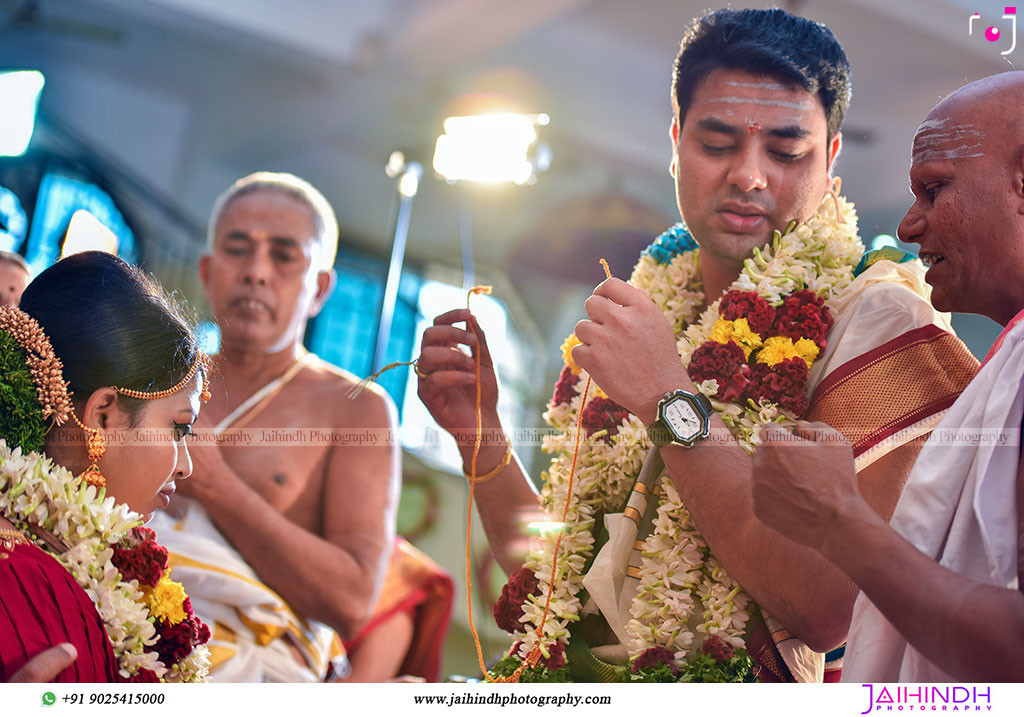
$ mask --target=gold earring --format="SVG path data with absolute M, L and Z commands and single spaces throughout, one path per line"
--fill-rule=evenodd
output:
M 90 464 L 80 476 L 87 484 L 94 486 L 98 489 L 105 486 L 105 479 L 98 465 L 98 461 L 103 458 L 105 451 L 105 438 L 100 430 L 85 426 L 73 411 L 71 414 L 76 423 L 87 433 L 87 441 L 88 445 L 87 454 Z

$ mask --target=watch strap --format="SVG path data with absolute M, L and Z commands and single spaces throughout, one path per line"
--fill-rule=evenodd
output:
M 655 446 L 661 447 L 672 443 L 675 437 L 671 431 L 659 417 L 651 424 L 646 427 L 648 437 Z
M 712 404 L 708 397 L 699 391 L 694 394 L 699 404 L 704 410 L 709 419 L 713 414 L 714 409 Z

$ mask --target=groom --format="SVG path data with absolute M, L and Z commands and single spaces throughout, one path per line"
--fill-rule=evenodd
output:
M 719 10 L 694 21 L 684 37 L 673 75 L 672 168 L 680 213 L 699 245 L 699 275 L 707 305 L 716 300 L 736 280 L 748 258 L 793 220 L 804 222 L 815 213 L 832 184 L 831 170 L 841 144 L 840 126 L 849 102 L 849 67 L 842 48 L 827 27 L 775 10 Z M 925 299 L 921 264 L 868 260 L 848 290 L 808 388 L 812 414 L 828 415 L 838 429 L 871 439 L 861 441 L 858 480 L 862 492 L 876 514 L 889 518 L 919 447 L 913 440 L 928 432 L 973 373 L 976 363 Z M 750 499 L 751 461 L 715 415 L 709 428 L 725 440 L 697 442 L 691 449 L 671 442 L 660 450 L 670 478 L 715 557 L 769 616 L 757 634 L 746 635 L 746 646 L 760 666 L 761 680 L 837 680 L 838 672 L 825 673 L 823 653 L 844 643 L 856 591 L 850 580 L 818 554 L 775 533 L 755 517 Z M 570 356 L 613 401 L 650 426 L 670 391 L 698 392 L 680 361 L 672 325 L 646 294 L 618 279 L 608 279 L 585 304 L 589 320 L 578 323 L 575 334 L 581 343 Z M 485 369 L 482 442 L 476 472 L 489 479 L 476 487 L 479 510 L 496 558 L 509 575 L 522 565 L 522 516 L 537 509 L 537 496 L 517 461 L 506 459 L 511 448 L 496 410 L 496 382 L 492 371 Z M 486 344 L 454 324 L 474 320 L 465 309 L 441 314 L 423 336 L 419 395 L 440 425 L 456 436 L 468 473 L 474 448 L 474 362 L 456 348 L 466 344 L 490 368 Z M 877 387 L 891 381 L 915 387 L 899 405 Z M 814 394 L 816 386 L 842 386 L 825 397 Z

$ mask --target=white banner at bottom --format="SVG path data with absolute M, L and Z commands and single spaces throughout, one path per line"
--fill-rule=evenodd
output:
M 333 685 L 239 684 L 180 685 L 4 685 L 0 690 L 1 715 L 63 717 L 124 714 L 233 717 L 237 715 L 314 715 L 318 717 L 362 715 L 415 717 L 472 715 L 535 716 L 583 712 L 594 716 L 658 714 L 657 710 L 679 715 L 777 714 L 852 717 L 859 715 L 932 714 L 1019 715 L 1024 713 L 1024 684 L 898 685 L 894 684 L 836 685 L 581 684 L 538 685 L 442 684 Z

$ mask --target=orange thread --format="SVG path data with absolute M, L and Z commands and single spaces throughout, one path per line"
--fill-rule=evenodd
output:
M 571 466 L 565 503 L 561 521 L 562 525 L 553 552 L 553 561 L 552 572 L 541 622 L 537 629 L 538 640 L 542 639 L 542 632 L 545 625 L 553 592 L 553 586 L 557 572 L 557 560 L 563 535 L 565 531 L 565 525 L 574 482 L 574 476 L 578 458 L 581 433 L 581 422 L 583 410 L 592 380 L 588 374 L 577 417 L 573 459 Z
M 482 438 L 482 396 L 481 365 L 482 357 L 479 338 L 472 319 L 467 319 L 466 324 L 476 340 L 475 352 L 476 390 L 475 394 L 476 432 L 470 470 L 470 489 L 467 518 L 466 560 L 467 602 L 467 617 L 476 648 L 480 669 L 486 681 L 494 681 L 488 673 L 482 654 L 482 647 L 473 619 L 471 564 L 472 511 L 477 473 L 477 460 Z M 490 293 L 491 287 L 475 286 L 467 292 L 467 310 L 473 294 Z
M 467 598 L 467 617 L 476 648 L 480 668 L 485 681 L 499 683 L 517 683 L 526 666 L 535 667 L 541 657 L 540 646 L 543 636 L 543 629 L 549 614 L 555 579 L 557 575 L 557 562 L 572 494 L 581 438 L 582 415 L 592 380 L 588 374 L 577 415 L 574 450 L 561 522 L 562 526 L 557 537 L 552 557 L 552 570 L 541 620 L 536 632 L 537 642 L 525 660 L 521 660 L 520 665 L 513 674 L 507 677 L 492 677 L 488 672 L 483 658 L 480 640 L 473 621 L 471 569 L 471 541 L 472 511 L 477 471 L 477 459 L 482 440 L 482 396 L 480 340 L 472 321 L 467 320 L 467 325 L 476 340 L 476 433 L 470 471 L 470 491 L 467 516 L 466 564 Z M 491 292 L 491 286 L 475 286 L 467 293 L 467 310 L 471 295 Z M 600 262 L 608 279 L 612 277 L 607 261 L 601 257 Z

